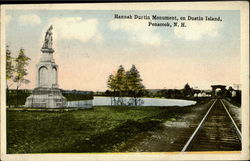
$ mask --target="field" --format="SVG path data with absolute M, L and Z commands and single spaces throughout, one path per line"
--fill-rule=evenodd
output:
M 51 153 L 94 152 L 105 152 L 124 151 L 119 148 L 127 143 L 125 142 L 132 139 L 137 135 L 149 131 L 157 130 L 163 122 L 167 120 L 174 120 L 178 118 L 183 114 L 189 112 L 193 106 L 183 107 L 145 107 L 107 106 L 105 107 L 94 107 L 93 109 L 68 111 L 51 111 L 7 110 L 7 153 L 13 154 L 14 153 Z

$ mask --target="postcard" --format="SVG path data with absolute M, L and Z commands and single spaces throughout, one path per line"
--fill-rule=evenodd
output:
M 54 160 L 110 160 L 217 160 L 249 160 L 249 7 L 248 2 L 234 2 L 142 3 L 43 4 L 1 5 L 1 160 L 5 161 Z

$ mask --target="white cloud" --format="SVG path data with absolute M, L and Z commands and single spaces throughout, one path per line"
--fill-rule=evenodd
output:
M 159 35 L 155 32 L 154 28 L 148 27 L 147 21 L 133 20 L 123 20 L 115 19 L 110 21 L 109 25 L 112 30 L 121 30 L 125 31 L 131 36 L 130 39 L 131 41 L 147 45 L 155 46 L 159 46 L 161 43 L 161 39 Z
M 23 15 L 19 16 L 18 22 L 23 25 L 28 25 L 35 26 L 40 24 L 41 22 L 41 21 L 40 17 L 34 14 L 30 14 L 26 15 Z
M 10 15 L 6 15 L 5 18 L 5 24 L 7 25 L 10 21 L 12 17 Z
M 51 19 L 50 23 L 54 26 L 55 30 L 54 29 L 55 34 L 58 39 L 69 40 L 78 40 L 84 43 L 85 42 L 92 40 L 98 43 L 103 41 L 103 39 L 102 35 L 98 30 L 98 23 L 97 19 L 92 19 L 82 20 L 82 18 L 80 17 L 69 17 L 67 18 L 55 18 Z
M 199 40 L 206 36 L 212 37 L 216 37 L 218 34 L 220 27 L 221 29 L 222 24 L 218 23 L 220 22 L 215 22 L 211 21 L 211 22 L 206 21 L 200 22 L 188 21 L 190 22 L 185 22 L 187 27 L 176 27 L 174 30 L 175 35 L 181 38 L 183 38 L 187 40 Z

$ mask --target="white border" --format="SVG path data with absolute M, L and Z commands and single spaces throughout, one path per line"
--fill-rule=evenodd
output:
M 245 160 L 249 158 L 249 53 L 249 13 L 248 2 L 235 2 L 231 1 L 229 2 L 185 2 L 179 3 L 175 2 L 161 3 L 120 3 L 98 4 L 56 4 L 14 5 L 5 5 L 1 6 L 1 103 L 1 160 L 5 161 L 6 160 L 17 161 L 21 160 L 30 161 L 34 161 L 51 160 L 55 161 L 60 160 L 67 160 L 71 161 L 86 160 L 90 161 L 95 160 L 110 160 L 108 161 L 120 160 L 124 161 L 127 160 L 131 161 L 136 160 L 199 160 Z M 5 47 L 5 9 L 36 10 L 58 10 L 60 9 L 71 10 L 69 9 L 78 10 L 86 9 L 91 10 L 98 10 L 96 9 L 109 10 L 111 9 L 116 10 L 240 10 L 241 18 L 241 72 L 242 94 L 242 144 L 243 148 L 241 152 L 217 152 L 183 153 L 179 152 L 171 153 L 122 153 L 90 154 L 23 154 L 6 154 L 6 112 L 5 88 Z

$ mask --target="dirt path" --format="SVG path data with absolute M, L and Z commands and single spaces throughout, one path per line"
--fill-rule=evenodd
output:
M 183 147 L 198 125 L 210 106 L 213 102 L 213 100 L 212 100 L 207 103 L 200 105 L 193 106 L 191 112 L 187 113 L 180 118 L 180 119 L 168 121 L 162 124 L 161 128 L 156 131 L 152 131 L 147 133 L 141 134 L 130 140 L 126 143 L 124 143 L 131 146 L 126 146 L 126 149 L 123 149 L 123 151 L 132 152 L 166 152 L 181 151 Z

